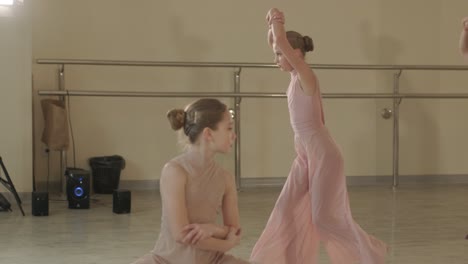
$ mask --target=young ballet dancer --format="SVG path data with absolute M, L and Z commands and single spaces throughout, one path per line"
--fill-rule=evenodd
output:
M 225 253 L 240 243 L 240 227 L 237 200 L 237 193 L 234 177 L 215 162 L 215 154 L 229 152 L 236 136 L 233 130 L 233 122 L 225 104 L 215 99 L 199 99 L 183 109 L 175 109 L 170 111 L 167 116 L 173 130 L 182 130 L 189 142 L 184 153 L 167 162 L 163 168 L 160 180 L 160 187 L 162 202 L 162 216 L 160 234 L 153 251 L 136 261 L 135 264 L 245 264 L 250 262 L 238 259 Z M 221 211 L 224 225 L 218 225 L 216 221 Z
M 267 13 L 267 22 L 269 27 L 268 41 L 275 55 L 275 62 L 281 70 L 290 73 L 291 79 L 287 92 L 287 97 L 291 123 L 295 136 L 295 147 L 297 155 L 294 161 L 289 175 L 262 234 L 254 247 L 251 256 L 251 261 L 260 263 L 283 264 L 316 264 L 320 242 L 322 241 L 332 264 L 348 264 L 352 263 L 373 264 L 384 264 L 387 247 L 383 242 L 367 234 L 353 219 L 350 208 L 343 166 L 343 159 L 340 149 L 325 126 L 320 88 L 317 77 L 305 60 L 305 53 L 313 50 L 312 39 L 293 31 L 285 32 L 284 26 L 285 20 L 283 13 L 274 8 Z

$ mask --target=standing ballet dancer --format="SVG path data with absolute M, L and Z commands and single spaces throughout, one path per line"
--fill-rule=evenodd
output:
M 256 244 L 251 255 L 251 261 L 272 264 L 305 264 L 316 263 L 320 241 L 324 244 L 332 264 L 347 264 L 351 263 L 374 264 L 384 263 L 387 247 L 383 242 L 367 234 L 353 219 L 350 208 L 343 166 L 343 159 L 340 149 L 325 126 L 320 89 L 316 75 L 305 61 L 305 53 L 313 50 L 312 39 L 293 31 L 285 32 L 284 25 L 285 19 L 283 13 L 273 7 L 268 13 L 266 18 L 269 27 L 268 41 L 275 55 L 275 62 L 282 71 L 290 72 L 291 78 L 287 94 L 291 123 L 295 136 L 295 147 L 297 155 L 294 161 L 289 175 L 263 232 Z

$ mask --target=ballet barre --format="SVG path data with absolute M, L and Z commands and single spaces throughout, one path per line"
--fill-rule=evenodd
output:
M 240 103 L 242 98 L 286 98 L 285 93 L 268 93 L 240 92 L 241 72 L 243 68 L 277 68 L 277 64 L 267 63 L 215 62 L 181 62 L 159 61 L 135 61 L 113 60 L 88 60 L 66 59 L 37 59 L 36 64 L 43 64 L 58 65 L 59 90 L 46 90 L 38 91 L 38 96 L 59 96 L 63 101 L 66 96 L 91 96 L 114 97 L 135 97 L 146 98 L 150 97 L 169 98 L 188 98 L 207 97 L 234 98 L 234 123 L 237 136 L 234 149 L 235 155 L 235 176 L 238 189 L 242 187 L 241 176 L 241 155 L 240 151 L 241 145 L 240 115 L 241 111 Z M 235 68 L 234 77 L 234 91 L 217 93 L 209 92 L 126 92 L 118 91 L 82 91 L 65 89 L 65 65 L 121 66 L 154 67 L 178 67 L 201 68 Z M 338 99 L 393 99 L 393 110 L 384 109 L 393 116 L 393 189 L 399 185 L 399 105 L 402 99 L 468 99 L 468 93 L 399 93 L 399 82 L 402 71 L 406 70 L 429 71 L 468 71 L 468 66 L 440 65 L 369 65 L 347 64 L 308 64 L 312 69 L 340 70 L 386 70 L 397 71 L 393 76 L 393 93 L 322 93 L 323 98 Z M 61 150 L 61 171 L 65 171 L 66 165 L 66 152 Z M 62 181 L 62 190 L 65 194 L 65 185 Z M 35 160 L 35 152 L 32 159 Z
M 136 66 L 159 67 L 191 67 L 226 68 L 279 68 L 276 64 L 269 63 L 217 62 L 182 62 L 160 61 L 133 61 L 111 60 L 91 60 L 69 59 L 37 59 L 35 63 L 40 64 L 65 65 L 83 65 L 106 66 Z M 372 65 L 350 64 L 309 64 L 310 68 L 317 69 L 343 70 L 347 69 L 352 70 L 435 70 L 440 71 L 445 70 L 450 71 L 459 70 L 463 71 L 468 70 L 468 66 L 440 65 Z
M 245 98 L 286 98 L 286 93 L 237 93 L 221 92 L 217 93 L 211 92 L 193 92 L 189 93 L 183 92 L 132 92 L 110 91 L 90 91 L 68 90 L 64 91 L 48 90 L 37 91 L 39 96 L 77 96 L 116 97 L 138 97 L 142 98 L 153 97 L 184 98 L 202 98 L 207 97 L 230 98 L 240 97 Z M 419 99 L 457 99 L 468 98 L 468 93 L 402 93 L 398 94 L 386 93 L 322 93 L 322 98 L 337 99 Z

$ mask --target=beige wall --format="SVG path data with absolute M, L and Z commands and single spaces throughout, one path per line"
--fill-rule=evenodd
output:
M 42 0 L 33 2 L 33 58 L 42 58 L 217 62 L 272 62 L 272 54 L 266 44 L 264 16 L 269 7 L 276 6 L 286 11 L 287 27 L 310 35 L 315 39 L 316 51 L 308 57 L 309 63 L 366 64 L 464 64 L 457 50 L 460 21 L 468 7 L 466 1 L 439 1 L 431 0 L 397 1 L 369 0 L 347 1 L 340 0 L 298 1 L 128 1 L 92 0 L 74 1 Z M 122 180 L 157 180 L 162 165 L 179 151 L 176 134 L 171 131 L 165 119 L 165 112 L 170 108 L 184 106 L 191 99 L 155 99 L 72 97 L 71 114 L 75 138 L 77 167 L 87 167 L 87 160 L 90 156 L 119 154 L 125 157 L 128 165 L 122 175 Z M 464 100 L 403 100 L 401 107 L 401 174 L 465 174 L 467 170 L 468 142 L 463 137 L 468 131 L 468 127 L 463 121 L 468 109 Z M 391 100 L 363 100 L 327 99 L 325 105 L 327 124 L 346 155 L 346 175 L 391 175 L 392 121 L 380 118 L 381 108 L 393 106 Z M 78 90 L 149 91 L 232 91 L 233 69 L 154 68 L 66 66 L 66 89 Z M 242 103 L 242 177 L 283 177 L 287 175 L 294 153 L 292 137 L 285 99 L 244 99 Z M 392 92 L 392 72 L 318 70 L 323 92 Z M 466 72 L 408 72 L 402 73 L 401 92 L 464 92 L 468 79 Z M 288 75 L 277 70 L 244 69 L 242 73 L 242 92 L 284 92 L 288 82 Z M 33 64 L 34 90 L 57 89 L 56 66 Z M 36 107 L 37 176 L 43 180 L 47 177 L 47 156 L 43 154 L 39 138 L 43 125 L 40 110 Z M 51 156 L 52 179 L 57 179 L 58 155 L 54 152 Z M 233 156 L 219 158 L 224 165 L 233 171 Z
M 31 22 L 28 2 L 26 5 L 10 7 L 0 6 L 0 34 L 1 38 L 0 43 L 0 154 L 12 180 L 15 187 L 18 192 L 30 191 L 32 188 L 32 154 L 31 91 Z M 0 184 L 0 192 L 7 192 L 7 190 Z M 3 179 L 7 178 L 0 169 L 0 174 Z

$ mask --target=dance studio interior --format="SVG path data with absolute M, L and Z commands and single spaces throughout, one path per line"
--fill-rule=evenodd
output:
M 105 264 L 130 263 L 199 264 L 248 263 L 287 264 L 379 264 L 468 263 L 468 55 L 463 53 L 468 1 L 404 0 L 229 1 L 95 0 L 0 0 L 0 264 L 48 263 Z M 326 138 L 337 147 L 341 162 L 320 163 L 330 155 L 308 154 L 304 162 L 291 107 L 299 103 L 289 97 L 294 78 L 302 88 L 302 98 L 323 99 L 320 126 L 326 127 Z M 204 98 L 214 98 L 223 103 L 229 116 L 232 142 L 222 150 L 215 147 L 219 127 L 203 127 L 195 143 L 187 140 L 190 105 Z M 196 187 L 202 190 L 193 202 L 190 186 L 196 174 L 168 172 L 172 159 L 194 149 L 203 149 L 226 176 L 226 185 L 214 185 L 218 178 Z M 310 38 L 314 46 L 303 56 L 284 33 L 290 29 Z M 199 240 L 192 243 L 177 239 L 173 231 L 189 223 Z M 350 219 L 355 227 L 366 234 L 364 240 L 342 234 L 341 218 Z M 365 246 L 353 247 L 375 241 L 385 245 L 380 259 L 370 257 Z M 182 129 L 175 131 L 168 121 L 170 109 L 182 109 Z M 288 188 L 290 181 L 304 187 L 304 202 L 281 198 L 295 193 Z M 323 184 L 320 188 L 314 182 L 326 176 L 343 178 L 343 188 Z M 305 94 L 308 83 L 305 76 L 314 76 L 319 93 Z M 214 223 L 205 223 L 201 214 L 209 209 L 216 213 Z M 204 248 L 208 240 L 230 247 L 222 250 Z M 167 258 L 169 243 L 185 258 Z M 226 233 L 220 237 L 202 226 L 218 227 Z M 339 190 L 340 203 L 326 203 Z M 322 211 L 330 212 L 331 217 L 316 220 Z M 311 140 L 314 149 L 321 147 L 319 140 Z M 305 176 L 299 181 L 296 164 Z M 335 257 L 348 250 L 351 257 Z M 178 178 L 184 179 L 184 185 L 174 185 Z M 284 69 L 281 59 L 291 67 Z M 300 114 L 313 116 L 305 109 Z M 327 175 L 330 170 L 342 174 Z

